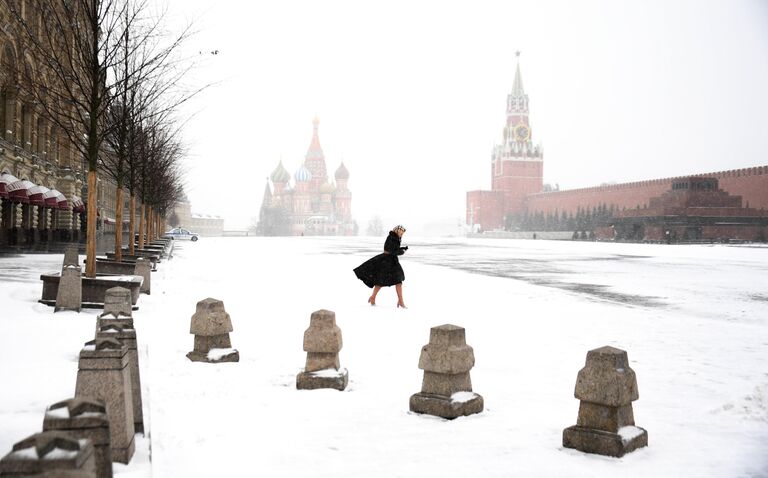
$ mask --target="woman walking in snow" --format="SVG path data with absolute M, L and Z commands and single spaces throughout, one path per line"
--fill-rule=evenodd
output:
M 373 292 L 368 301 L 372 306 L 376 305 L 376 297 L 381 288 L 395 285 L 398 299 L 397 307 L 406 308 L 402 294 L 402 283 L 404 279 L 404 272 L 399 262 L 398 256 L 403 254 L 409 247 L 401 247 L 401 239 L 406 229 L 401 225 L 396 225 L 389 233 L 384 245 L 384 252 L 370 259 L 354 269 L 355 274 L 368 288 L 373 288 Z

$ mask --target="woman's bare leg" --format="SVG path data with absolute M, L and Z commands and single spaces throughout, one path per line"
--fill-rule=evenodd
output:
M 398 283 L 395 287 L 396 287 L 396 291 L 398 299 L 397 307 L 407 308 L 404 303 L 402 293 L 402 283 Z
M 376 297 L 379 292 L 381 288 L 382 287 L 377 285 L 373 287 L 373 292 L 368 301 L 371 305 L 375 305 L 375 303 Z

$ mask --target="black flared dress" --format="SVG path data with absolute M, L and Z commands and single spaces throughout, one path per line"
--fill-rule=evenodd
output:
M 386 287 L 398 284 L 405 280 L 404 272 L 399 262 L 398 256 L 403 254 L 407 248 L 400 247 L 401 241 L 399 236 L 395 232 L 390 232 L 385 242 L 384 247 L 385 252 L 370 259 L 353 270 L 355 274 L 367 287 L 381 286 Z

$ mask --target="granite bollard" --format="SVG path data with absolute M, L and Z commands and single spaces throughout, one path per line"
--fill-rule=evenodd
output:
M 343 391 L 348 383 L 348 371 L 344 368 L 340 368 L 339 353 L 343 345 L 341 331 L 336 324 L 334 312 L 326 310 L 319 310 L 311 313 L 310 326 L 304 333 L 303 344 L 303 350 L 307 352 L 305 368 L 297 376 L 296 385 L 298 389 L 307 390 L 327 388 Z
M 128 349 L 129 364 L 131 383 L 134 429 L 135 433 L 144 433 L 143 409 L 141 387 L 136 330 L 127 324 L 114 324 L 101 325 L 97 327 L 96 338 L 106 338 L 110 337 L 117 340 Z
M 635 425 L 632 404 L 639 396 L 635 373 L 629 366 L 627 352 L 621 349 L 605 346 L 588 352 L 585 367 L 578 372 L 574 395 L 580 402 L 577 424 L 563 430 L 563 446 L 589 453 L 618 457 L 647 445 L 647 431 Z
M 454 325 L 448 324 L 431 328 L 429 343 L 422 348 L 418 365 L 424 372 L 421 392 L 410 396 L 410 411 L 451 419 L 482 412 L 484 407 L 483 397 L 472 391 L 470 372 L 475 362 L 473 349 L 466 344 L 465 329 Z
M 80 267 L 79 258 L 79 250 L 77 244 L 68 244 L 65 249 L 63 262 L 62 269 L 68 266 Z
M 133 328 L 132 311 L 132 299 L 130 290 L 123 287 L 114 287 L 106 290 L 104 301 L 103 313 L 99 315 L 98 319 L 106 321 L 98 325 L 107 325 L 113 322 L 106 322 L 110 315 L 118 323 L 122 324 L 127 323 L 120 317 L 130 318 L 130 327 Z
M 25 477 L 38 476 L 43 473 L 47 476 L 71 476 L 96 478 L 94 448 L 90 440 L 81 438 L 79 439 L 61 431 L 45 431 L 30 436 L 23 440 L 13 445 L 12 450 L 0 460 L 0 477 Z
M 195 313 L 191 319 L 190 333 L 194 335 L 194 349 L 186 355 L 191 361 L 212 363 L 227 362 L 239 362 L 239 352 L 232 348 L 229 333 L 233 331 L 230 315 L 225 310 L 223 302 L 217 299 L 207 298 L 197 303 Z
M 75 396 L 104 400 L 110 422 L 112 462 L 128 463 L 133 455 L 135 448 L 134 433 L 133 403 L 128 348 L 113 338 L 98 338 L 93 341 L 87 342 L 80 353 Z
M 152 267 L 151 263 L 149 259 L 142 257 L 136 259 L 134 274 L 143 278 L 143 281 L 140 287 L 140 291 L 145 294 L 150 295 L 151 291 L 151 271 Z
M 61 273 L 61 277 L 59 281 L 54 311 L 69 310 L 80 312 L 82 305 L 82 274 L 79 266 L 69 265 L 64 265 Z
M 44 417 L 43 431 L 63 431 L 76 438 L 84 438 L 90 440 L 94 448 L 96 478 L 109 478 L 113 476 L 112 469 L 109 421 L 106 412 L 106 406 L 102 401 L 81 397 L 62 401 L 49 406 Z

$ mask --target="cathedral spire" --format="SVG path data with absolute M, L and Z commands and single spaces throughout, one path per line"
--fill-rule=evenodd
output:
M 319 128 L 319 120 L 316 116 L 313 121 L 313 134 L 311 142 L 306 155 L 304 164 L 311 174 L 314 187 L 317 187 L 327 181 L 327 173 L 324 154 L 320 145 L 318 130 Z
M 306 159 L 314 159 L 323 157 L 323 152 L 319 140 L 319 136 L 318 132 L 319 126 L 319 120 L 316 116 L 313 120 L 313 134 L 311 142 L 307 152 Z
M 516 71 L 511 95 L 521 97 L 525 95 L 523 87 L 522 77 L 521 76 L 519 59 L 521 51 L 516 51 L 517 62 Z

